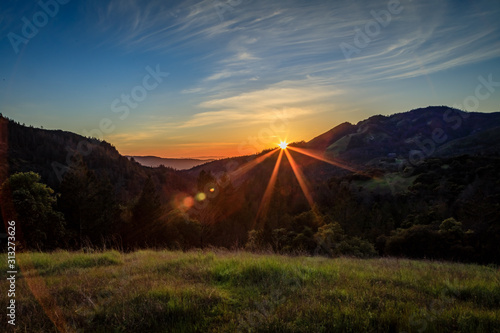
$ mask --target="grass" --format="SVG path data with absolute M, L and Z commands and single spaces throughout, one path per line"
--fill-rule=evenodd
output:
M 361 180 L 353 181 L 352 184 L 353 188 L 362 188 L 368 191 L 380 192 L 385 193 L 401 193 L 406 192 L 413 183 L 417 176 L 404 177 L 398 172 L 393 173 L 388 173 L 383 176 L 385 177 L 377 178 L 373 178 L 369 180 Z
M 497 267 L 450 263 L 379 258 L 366 260 L 346 258 L 331 259 L 319 257 L 290 257 L 274 255 L 260 255 L 242 252 L 179 252 L 146 250 L 127 254 L 111 251 L 85 254 L 81 252 L 27 253 L 17 254 L 21 269 L 16 282 L 16 331 L 21 332 L 57 332 L 56 324 L 61 330 L 77 332 L 433 332 L 500 332 L 500 273 Z M 8 302 L 7 293 L 3 291 L 0 297 L 4 309 Z M 2 254 L 2 272 L 6 271 L 6 255 Z

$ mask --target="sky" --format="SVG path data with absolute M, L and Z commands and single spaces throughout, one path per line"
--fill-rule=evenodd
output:
M 48 129 L 61 129 L 111 142 L 122 155 L 151 155 L 174 158 L 188 157 L 215 158 L 250 154 L 273 147 L 282 140 L 307 141 L 345 121 L 355 123 L 376 114 L 388 115 L 430 105 L 448 105 L 471 111 L 492 112 L 500 109 L 500 1 L 394 0 L 387 1 L 207 0 L 197 1 L 139 0 L 43 0 L 39 1 L 1 0 L 0 8 L 0 113 L 19 122 Z

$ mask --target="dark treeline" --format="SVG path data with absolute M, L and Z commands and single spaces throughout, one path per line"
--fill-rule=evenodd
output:
M 499 264 L 500 218 L 500 158 L 494 155 L 429 158 L 408 174 L 372 169 L 354 173 L 332 167 L 325 173 L 325 165 L 291 152 L 306 176 L 306 182 L 314 200 L 313 208 L 307 201 L 286 158 L 282 162 L 272 194 L 268 201 L 261 202 L 278 154 L 273 155 L 238 179 L 223 170 L 218 173 L 200 167 L 195 176 L 167 168 L 146 168 L 123 157 L 108 143 L 94 139 L 90 155 L 73 154 L 71 163 L 60 181 L 54 176 L 53 161 L 64 163 L 68 149 L 74 149 L 82 137 L 66 132 L 40 130 L 9 122 L 8 151 L 9 179 L 2 179 L 1 202 L 3 219 L 17 219 L 24 248 L 47 250 L 62 248 L 72 249 L 109 246 L 127 250 L 145 247 L 180 249 L 219 247 L 274 251 L 278 253 L 302 253 L 333 256 L 348 255 L 363 257 L 383 255 Z

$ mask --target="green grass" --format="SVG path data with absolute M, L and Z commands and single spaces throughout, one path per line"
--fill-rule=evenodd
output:
M 18 332 L 58 332 L 50 318 L 69 331 L 88 332 L 397 332 L 500 332 L 500 271 L 495 267 L 437 262 L 390 259 L 374 259 L 366 260 L 346 258 L 329 259 L 320 257 L 291 257 L 272 255 L 260 255 L 241 252 L 178 252 L 149 250 L 125 254 L 114 251 L 85 254 L 81 252 L 27 253 L 17 254 L 20 268 L 16 284 L 16 328 Z M 0 297 L 4 309 L 8 302 L 7 293 L 3 291 Z M 6 255 L 1 257 L 2 273 L 6 271 Z
M 405 193 L 417 177 L 418 176 L 404 177 L 399 173 L 386 173 L 383 177 L 377 178 L 373 178 L 369 180 L 359 180 L 351 182 L 354 188 L 363 188 L 364 190 L 377 192 L 388 193 L 392 192 L 395 193 Z

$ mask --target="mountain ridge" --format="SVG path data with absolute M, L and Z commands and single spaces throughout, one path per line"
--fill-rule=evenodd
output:
M 144 166 L 153 167 L 158 167 L 163 166 L 172 168 L 178 170 L 187 170 L 200 165 L 214 161 L 216 159 L 207 159 L 185 158 L 167 158 L 155 156 L 134 156 L 126 155 L 127 158 L 132 159 Z
M 452 142 L 459 140 L 466 142 L 465 138 L 500 126 L 500 112 L 483 113 L 479 112 L 468 112 L 444 106 L 429 106 L 386 116 L 382 115 L 375 115 L 359 122 L 355 125 L 348 123 L 343 123 L 324 133 L 306 143 L 308 148 L 319 150 L 325 150 L 325 157 L 338 159 L 361 166 L 365 166 L 374 160 L 390 157 L 396 157 L 416 162 L 434 155 L 444 157 L 455 156 L 461 154 L 476 154 L 481 153 L 485 146 L 497 148 L 490 149 L 491 152 L 500 152 L 497 144 L 492 136 L 482 138 L 487 141 L 480 145 L 470 145 L 459 150 L 445 149 L 453 146 Z
M 376 115 L 354 124 L 343 123 L 307 142 L 291 143 L 280 161 L 275 147 L 257 154 L 216 160 L 187 170 L 178 171 L 167 167 L 146 167 L 123 156 L 109 143 L 80 136 L 69 132 L 34 129 L 0 117 L 0 168 L 2 180 L 14 173 L 33 171 L 40 174 L 42 183 L 49 185 L 57 194 L 57 210 L 63 213 L 67 223 L 66 236 L 50 246 L 81 247 L 87 238 L 94 242 L 111 242 L 115 239 L 123 240 L 120 246 L 127 249 L 154 245 L 185 249 L 210 246 L 233 248 L 248 244 L 287 253 L 296 249 L 306 249 L 312 256 L 318 248 L 314 237 L 326 227 L 343 230 L 353 250 L 374 246 L 381 255 L 391 255 L 482 262 L 498 262 L 500 180 L 497 171 L 500 166 L 499 143 L 500 113 L 469 113 L 446 107 L 430 107 L 388 116 Z M 61 183 L 53 167 L 55 162 L 66 172 Z M 81 142 L 87 142 L 89 151 L 82 150 Z
M 499 153 L 500 149 L 495 129 L 500 126 L 500 112 L 483 113 L 479 112 L 468 112 L 444 106 L 431 106 L 389 115 L 373 115 L 354 124 L 344 122 L 304 143 L 303 147 L 319 152 L 327 159 L 333 159 L 362 168 L 376 167 L 386 169 L 398 168 L 402 162 L 417 163 L 428 157 L 448 157 L 463 154 L 480 154 L 487 148 L 488 153 Z M 92 138 L 87 138 L 71 132 L 60 130 L 48 130 L 24 126 L 11 120 L 6 123 L 9 136 L 8 156 L 11 173 L 21 171 L 37 171 L 49 185 L 57 187 L 58 180 L 54 171 L 54 162 L 66 167 L 73 160 L 80 142 L 87 142 L 92 148 L 90 168 L 106 175 L 111 180 L 122 184 L 133 178 L 145 179 L 150 172 L 151 167 L 141 165 L 120 154 L 112 144 Z M 202 170 L 211 171 L 219 177 L 265 153 L 263 152 L 254 155 L 233 157 L 216 160 L 176 159 L 163 159 L 156 157 L 138 157 L 155 159 L 156 164 L 153 169 L 157 169 L 166 160 L 187 161 L 192 164 L 179 171 L 181 175 L 189 175 L 195 177 Z M 108 167 L 117 164 L 122 172 L 118 177 Z M 175 175 L 174 168 L 162 168 Z M 322 169 L 336 167 L 330 166 L 318 166 Z M 387 163 L 387 158 L 396 160 Z

